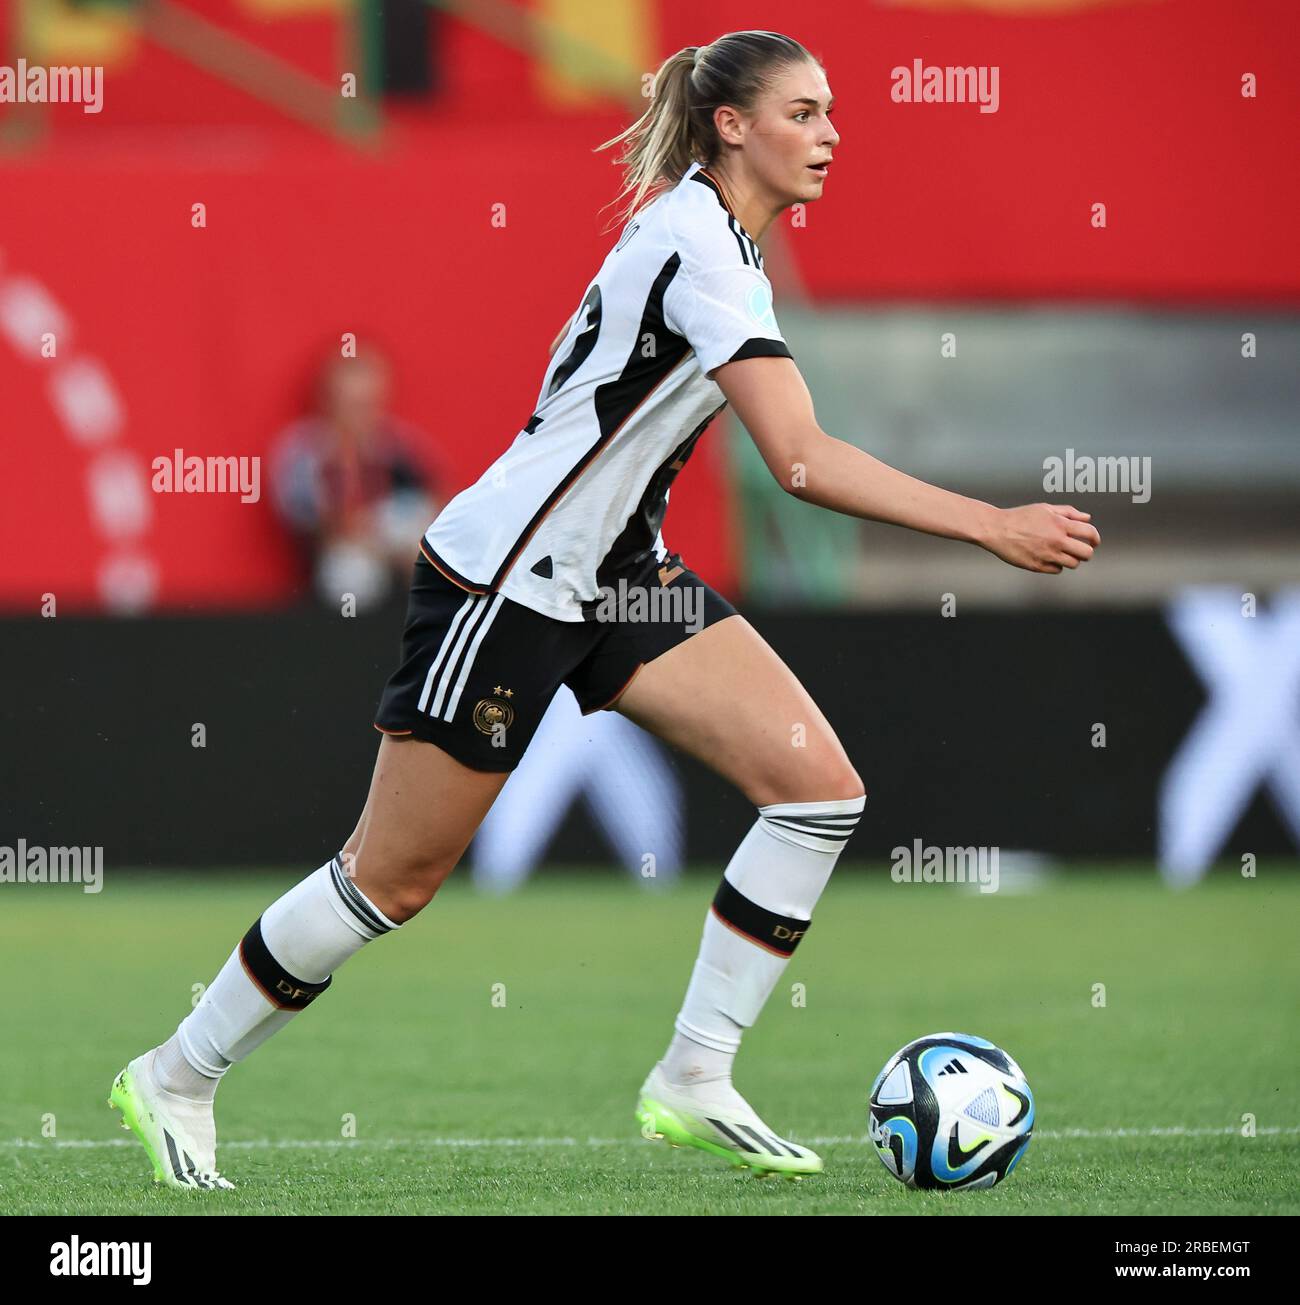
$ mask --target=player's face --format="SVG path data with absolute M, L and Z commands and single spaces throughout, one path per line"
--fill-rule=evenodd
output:
M 807 61 L 784 70 L 760 101 L 746 150 L 747 159 L 770 191 L 781 197 L 786 205 L 820 198 L 826 183 L 827 169 L 815 166 L 826 164 L 840 139 L 832 124 L 830 114 L 834 101 L 823 69 Z

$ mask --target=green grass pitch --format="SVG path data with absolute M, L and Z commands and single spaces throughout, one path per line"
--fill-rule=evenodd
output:
M 168 1035 L 255 916 L 300 875 L 107 875 L 99 896 L 72 885 L 0 885 L 0 964 L 4 977 L 0 1210 L 6 1213 L 829 1213 L 959 1215 L 994 1213 L 1300 1213 L 1300 1064 L 1295 1037 L 1300 954 L 1295 945 L 1300 879 L 1295 866 L 1262 865 L 1255 880 L 1221 869 L 1195 890 L 1171 894 L 1149 869 L 1068 872 L 1031 894 L 980 895 L 957 887 L 890 883 L 886 868 L 843 862 L 822 900 L 813 926 L 738 1058 L 734 1082 L 773 1127 L 822 1151 L 827 1173 L 798 1182 L 758 1180 L 704 1155 L 642 1140 L 632 1114 L 639 1083 L 668 1042 L 718 871 L 699 872 L 671 888 L 643 892 L 620 873 L 544 871 L 521 893 L 503 900 L 479 895 L 455 875 L 424 914 L 348 963 L 323 998 L 228 1076 L 217 1097 L 218 1159 L 240 1190 L 203 1196 L 153 1187 L 145 1155 L 104 1104 L 112 1078 L 125 1061 Z M 1038 1100 L 1036 1137 L 1009 1182 L 990 1192 L 929 1194 L 909 1191 L 889 1177 L 866 1141 L 865 1092 L 885 1058 L 910 1038 L 943 1029 L 975 1033 L 1006 1047 L 1024 1068 Z

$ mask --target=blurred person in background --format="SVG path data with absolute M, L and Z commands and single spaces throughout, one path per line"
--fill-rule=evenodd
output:
M 343 594 L 353 594 L 358 612 L 380 605 L 397 583 L 407 585 L 415 541 L 440 508 L 445 475 L 439 465 L 430 465 L 432 442 L 421 431 L 390 414 L 391 366 L 385 355 L 373 349 L 354 357 L 333 357 L 324 364 L 316 380 L 317 411 L 292 422 L 274 439 L 269 454 L 272 500 L 279 516 L 298 541 L 317 596 L 323 604 L 336 608 Z

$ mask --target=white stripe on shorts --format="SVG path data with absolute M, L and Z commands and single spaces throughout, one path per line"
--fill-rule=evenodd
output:
M 442 719 L 449 722 L 452 720 L 478 649 L 488 629 L 504 602 L 504 595 L 498 592 L 494 597 L 486 616 L 480 624 L 475 634 L 463 667 L 456 683 L 455 688 Z
M 462 623 L 453 647 L 446 663 L 438 675 L 436 692 L 428 711 L 431 716 L 440 717 L 451 683 L 451 675 L 459 660 L 476 624 L 480 623 L 485 612 L 487 604 L 485 595 L 475 595 L 473 605 L 467 619 Z
M 459 627 L 480 596 L 470 593 L 450 624 L 442 642 L 430 664 L 418 706 L 420 712 L 425 712 L 434 682 L 435 672 L 441 665 L 444 677 L 451 659 L 444 665 L 443 657 L 449 646 L 456 637 Z

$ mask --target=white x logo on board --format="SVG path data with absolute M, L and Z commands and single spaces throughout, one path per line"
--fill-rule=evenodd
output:
M 1220 587 L 1184 591 L 1171 605 L 1166 617 L 1178 642 L 1211 695 L 1164 774 L 1159 793 L 1158 857 L 1162 873 L 1171 883 L 1192 883 L 1204 874 L 1261 785 L 1267 785 L 1296 840 L 1300 844 L 1300 588 L 1279 591 L 1270 610 L 1249 618 L 1242 616 L 1241 593 Z

